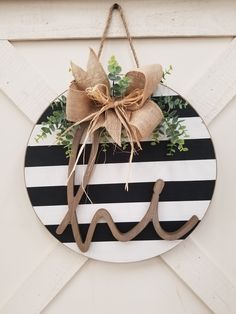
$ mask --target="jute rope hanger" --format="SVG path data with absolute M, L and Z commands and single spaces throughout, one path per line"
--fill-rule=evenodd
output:
M 181 228 L 173 232 L 168 232 L 163 229 L 160 224 L 158 214 L 158 206 L 159 196 L 164 186 L 164 180 L 159 179 L 154 183 L 151 201 L 149 207 L 141 220 L 132 228 L 128 231 L 123 233 L 119 231 L 110 214 L 106 209 L 101 208 L 94 214 L 84 241 L 82 237 L 76 211 L 78 206 L 84 194 L 93 170 L 99 146 L 100 135 L 98 130 L 93 133 L 92 146 L 89 159 L 83 179 L 82 183 L 76 193 L 74 193 L 75 176 L 75 172 L 71 172 L 77 157 L 79 145 L 82 137 L 88 127 L 88 122 L 84 122 L 74 135 L 72 147 L 72 153 L 69 161 L 68 174 L 69 180 L 67 186 L 68 211 L 56 231 L 57 234 L 62 234 L 70 223 L 71 224 L 73 235 L 78 247 L 82 252 L 86 252 L 89 248 L 91 242 L 98 222 L 102 219 L 106 221 L 111 232 L 115 239 L 119 241 L 126 242 L 133 239 L 144 230 L 147 225 L 151 222 L 156 232 L 162 239 L 169 240 L 176 240 L 181 238 L 196 226 L 199 220 L 194 214 Z M 109 11 L 108 17 L 102 37 L 99 50 L 98 57 L 100 57 L 103 47 L 105 39 L 106 40 L 109 27 L 111 23 L 112 15 L 113 11 L 117 9 L 119 12 L 125 28 L 130 45 L 137 67 L 139 67 L 139 65 L 137 57 L 122 9 L 120 5 L 114 4 Z
M 135 61 L 137 68 L 139 68 L 139 63 L 137 55 L 134 47 L 132 38 L 129 31 L 128 27 L 123 11 L 122 7 L 119 4 L 115 3 L 110 7 L 109 12 L 105 26 L 103 34 L 101 39 L 99 48 L 98 53 L 99 60 L 103 49 L 104 43 L 107 38 L 108 32 L 111 24 L 113 13 L 116 9 L 119 12 L 121 19 L 125 29 L 127 38 L 129 42 L 130 47 Z

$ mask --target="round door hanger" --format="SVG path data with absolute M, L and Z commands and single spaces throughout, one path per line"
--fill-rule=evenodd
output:
M 108 145 L 106 151 L 102 149 L 100 144 L 93 172 L 88 185 L 78 206 L 76 212 L 82 239 L 86 238 L 87 231 L 97 210 L 104 207 L 109 213 L 120 232 L 128 232 L 142 220 L 146 213 L 152 197 L 153 185 L 158 179 L 164 180 L 165 184 L 155 209 L 158 213 L 159 224 L 166 232 L 173 232 L 180 229 L 194 215 L 201 221 L 211 201 L 213 195 L 216 177 L 216 162 L 214 148 L 208 130 L 200 117 L 192 106 L 188 104 L 182 108 L 177 107 L 178 115 L 186 128 L 188 136 L 185 140 L 186 151 L 177 150 L 171 155 L 167 154 L 168 141 L 163 136 L 155 146 L 150 139 L 142 142 L 142 149 L 135 155 L 130 167 L 128 191 L 124 188 L 127 175 L 127 169 L 129 152 L 116 148 L 112 144 Z M 73 250 L 94 259 L 113 262 L 128 262 L 139 261 L 159 255 L 173 248 L 186 238 L 196 226 L 177 240 L 164 240 L 154 227 L 154 223 L 150 222 L 131 241 L 125 242 L 117 241 L 110 230 L 109 225 L 106 220 L 100 219 L 96 224 L 89 248 L 86 252 L 81 252 L 75 241 L 70 223 L 60 235 L 56 232 L 58 227 L 68 211 L 67 190 L 68 162 L 63 146 L 55 144 L 55 134 L 50 134 L 44 139 L 38 143 L 35 139 L 43 126 L 43 121 L 53 113 L 50 105 L 39 119 L 33 130 L 28 143 L 25 160 L 25 177 L 28 194 L 34 210 L 45 227 L 54 237 Z M 160 84 L 152 98 L 156 102 L 166 103 L 185 100 L 171 89 Z M 91 148 L 91 143 L 87 143 L 84 152 L 76 165 L 75 178 L 75 192 L 81 184 L 88 160 L 88 152 Z

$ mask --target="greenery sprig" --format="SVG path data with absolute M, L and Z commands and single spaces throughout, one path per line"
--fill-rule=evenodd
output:
M 176 151 L 185 152 L 189 150 L 185 145 L 185 140 L 188 136 L 186 127 L 184 124 L 184 120 L 179 118 L 177 109 L 183 109 L 187 107 L 188 103 L 182 99 L 171 96 L 167 96 L 165 97 L 153 97 L 153 100 L 157 101 L 159 106 L 162 110 L 164 118 L 161 124 L 153 131 L 152 136 L 152 140 L 151 145 L 156 145 L 160 142 L 160 138 L 163 137 L 168 140 L 167 147 L 167 156 L 173 156 Z
M 167 69 L 164 70 L 162 78 L 161 83 L 164 83 L 166 79 L 167 75 L 171 75 L 171 74 L 173 70 L 173 69 L 172 65 L 169 65 Z
M 167 156 L 172 156 L 177 151 L 184 152 L 189 149 L 185 146 L 185 140 L 188 136 L 184 120 L 179 119 L 178 111 L 187 107 L 188 103 L 180 98 L 172 96 L 167 96 L 163 97 L 152 97 L 153 100 L 156 101 L 162 110 L 164 117 L 162 122 L 152 133 L 151 145 L 156 146 L 162 138 L 166 139 Z M 36 143 L 44 139 L 49 135 L 56 134 L 56 143 L 64 147 L 66 156 L 70 158 L 72 144 L 74 135 L 79 126 L 72 127 L 69 132 L 64 132 L 74 124 L 66 119 L 66 98 L 63 94 L 51 104 L 52 114 L 46 117 L 46 121 L 42 122 L 41 132 L 35 137 Z M 108 62 L 108 77 L 111 82 L 111 97 L 123 97 L 127 90 L 131 82 L 129 78 L 122 74 L 121 75 L 122 69 L 116 60 L 113 55 Z M 102 150 L 106 152 L 112 140 L 105 128 L 102 128 L 100 134 Z M 128 148 L 128 139 L 123 129 L 122 134 L 122 149 L 125 150 Z M 166 79 L 166 76 L 171 74 L 172 66 L 169 66 L 164 72 L 162 82 Z
M 72 144 L 74 135 L 76 130 L 77 130 L 78 126 L 73 128 L 64 134 L 63 134 L 73 123 L 66 119 L 66 98 L 64 94 L 51 103 L 52 112 L 51 116 L 47 116 L 47 120 L 42 122 L 41 132 L 35 137 L 36 143 L 44 139 L 49 135 L 51 135 L 55 133 L 56 137 L 56 144 L 64 146 L 66 156 L 70 158 Z
M 114 97 L 123 97 L 123 96 L 125 93 L 130 84 L 131 80 L 131 79 L 123 74 L 121 74 L 122 69 L 120 65 L 118 63 L 115 58 L 115 56 L 112 56 L 108 62 L 108 72 L 109 70 L 108 77 L 111 82 L 112 82 L 111 91 L 111 96 Z

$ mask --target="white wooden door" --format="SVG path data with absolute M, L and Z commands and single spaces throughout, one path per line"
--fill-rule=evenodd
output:
M 0 313 L 51 313 L 145 313 L 236 313 L 236 297 L 235 208 L 236 197 L 234 175 L 236 171 L 235 119 L 236 69 L 236 2 L 232 0 L 220 1 L 173 1 L 155 0 L 141 1 L 135 0 L 119 1 L 124 9 L 131 32 L 135 38 L 134 43 L 141 63 L 159 62 L 165 67 L 172 63 L 174 70 L 168 81 L 168 85 L 186 97 L 204 119 L 208 126 L 214 141 L 218 164 L 218 177 L 213 201 L 203 221 L 187 240 L 166 254 L 144 262 L 125 264 L 111 264 L 90 260 L 69 250 L 52 238 L 35 216 L 24 187 L 23 164 L 26 144 L 34 123 L 50 101 L 67 88 L 72 76 L 68 70 L 70 59 L 85 66 L 89 47 L 97 49 L 107 13 L 112 1 L 0 1 L 0 58 L 1 168 L 1 181 L 0 198 L 1 210 L 0 247 L 1 251 L 0 270 Z M 115 16 L 110 34 L 113 39 L 105 44 L 102 62 L 106 62 L 110 55 L 115 54 L 126 71 L 132 64 L 132 58 L 127 42 L 122 38 L 124 34 L 120 21 Z

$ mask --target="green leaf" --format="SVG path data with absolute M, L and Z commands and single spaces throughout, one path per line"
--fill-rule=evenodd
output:
M 115 69 L 117 75 L 118 74 L 122 71 L 122 69 L 118 64 Z
M 108 65 L 108 71 L 112 74 L 114 75 L 115 73 L 115 66 L 111 64 L 112 65 Z
M 73 139 L 73 136 L 70 134 L 66 134 L 66 139 L 71 140 Z
M 53 131 L 55 131 L 55 126 L 54 125 L 50 125 L 50 129 Z
M 46 127 L 42 127 L 41 130 L 46 133 L 50 133 L 50 129 Z
M 117 76 L 112 73 L 109 73 L 108 75 L 108 79 L 112 81 L 116 80 L 116 78 Z

